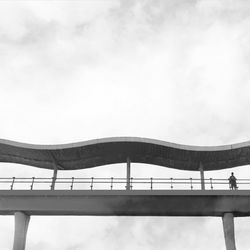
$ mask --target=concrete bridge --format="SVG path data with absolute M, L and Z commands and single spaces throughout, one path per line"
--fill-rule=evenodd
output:
M 29 190 L 15 190 L 15 184 L 19 182 L 18 178 L 1 179 L 11 186 L 8 190 L 0 190 L 0 215 L 7 215 L 13 214 L 15 218 L 15 232 L 13 250 L 24 250 L 29 220 L 31 215 L 98 215 L 157 216 L 218 216 L 222 217 L 226 247 L 227 250 L 235 250 L 234 221 L 234 216 L 250 216 L 250 190 L 228 190 L 228 187 L 223 190 L 215 190 L 213 186 L 222 180 L 206 180 L 204 176 L 205 171 L 224 169 L 250 164 L 250 142 L 214 147 L 202 147 L 182 145 L 144 138 L 122 137 L 93 140 L 84 142 L 61 145 L 33 145 L 4 140 L 0 140 L 0 162 L 10 162 L 28 165 L 41 168 L 52 169 L 54 174 L 50 181 L 50 190 L 36 190 L 33 186 L 37 183 L 38 177 L 27 180 L 30 185 Z M 56 189 L 56 184 L 61 181 L 57 176 L 58 171 L 90 168 L 114 163 L 126 163 L 127 175 L 123 182 L 125 190 L 93 190 L 94 178 L 90 182 L 90 190 L 77 190 L 73 189 L 76 179 L 71 179 L 69 190 Z M 142 190 L 132 188 L 135 184 L 130 172 L 132 162 L 151 164 L 172 168 L 200 172 L 200 179 L 189 179 L 180 184 L 190 184 L 190 190 L 176 190 L 172 187 L 176 180 L 163 178 L 165 183 L 170 185 L 169 189 L 157 190 L 153 187 L 157 181 L 149 177 L 146 183 L 150 187 Z M 114 179 L 110 178 L 110 187 L 115 184 Z M 195 184 L 199 184 L 199 190 L 194 188 Z M 224 185 L 228 180 L 223 180 Z M 247 180 L 242 180 L 243 185 Z M 205 189 L 210 185 L 210 190 Z

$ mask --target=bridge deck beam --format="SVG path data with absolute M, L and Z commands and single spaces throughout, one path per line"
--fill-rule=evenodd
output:
M 177 191 L 135 190 L 122 190 L 105 191 L 91 190 L 87 191 L 79 190 L 68 191 L 64 190 L 32 190 L 28 191 L 20 190 L 12 190 L 8 191 L 0 191 L 0 215 L 8 215 L 15 214 L 16 211 L 22 211 L 28 215 L 94 215 L 109 216 L 113 215 L 132 216 L 222 216 L 226 213 L 232 213 L 236 216 L 250 216 L 250 191 L 239 190 L 227 191 L 219 191 L 199 190 L 185 191 L 181 190 Z

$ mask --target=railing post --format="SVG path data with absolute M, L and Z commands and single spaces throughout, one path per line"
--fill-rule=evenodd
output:
M 72 177 L 71 186 L 71 190 L 73 190 L 74 178 L 75 177 Z
M 199 167 L 201 182 L 201 190 L 205 190 L 205 184 L 204 173 L 204 169 L 202 164 L 201 161 Z
M 51 190 L 54 190 L 55 188 L 55 184 L 57 176 L 57 172 L 58 170 L 56 164 L 54 167 L 53 175 L 52 179 Z
M 152 191 L 153 188 L 153 178 L 151 176 L 150 181 L 150 187 Z
M 33 190 L 33 188 L 35 177 L 32 177 L 31 190 Z
M 133 187 L 132 183 L 133 185 L 133 177 L 131 177 L 130 180 L 130 189 L 131 191 Z
M 191 190 L 193 190 L 193 187 L 192 178 L 190 178 Z
M 113 177 L 111 177 L 111 190 L 113 190 Z
M 211 190 L 213 190 L 213 186 L 212 179 L 211 177 L 210 180 Z
M 12 178 L 11 190 L 13 190 L 14 183 L 15 181 L 15 177 Z
M 130 190 L 131 189 L 130 178 L 131 180 L 130 174 L 131 176 L 131 162 L 129 157 L 127 157 L 127 169 L 126 184 L 126 190 Z
M 91 177 L 91 187 L 90 185 L 92 191 L 93 189 L 94 177 Z

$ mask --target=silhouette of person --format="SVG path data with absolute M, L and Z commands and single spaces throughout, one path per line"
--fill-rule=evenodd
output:
M 237 181 L 236 177 L 235 177 L 233 172 L 232 172 L 230 177 L 228 178 L 231 191 L 232 190 L 234 189 L 235 191 L 238 187 L 237 186 L 236 179 Z

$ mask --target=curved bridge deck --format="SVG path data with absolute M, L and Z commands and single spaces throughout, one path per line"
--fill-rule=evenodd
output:
M 221 146 L 192 146 L 184 145 L 146 138 L 132 137 L 115 137 L 111 138 L 105 138 L 75 143 L 56 145 L 35 145 L 0 139 L 0 162 L 10 162 L 48 169 L 54 169 L 55 165 L 59 170 L 70 170 L 90 168 L 109 164 L 122 163 L 126 163 L 128 157 L 131 162 L 151 164 L 156 165 L 183 170 L 199 171 L 201 162 L 204 170 L 205 171 L 223 169 L 246 165 L 250 164 L 250 142 L 246 142 Z

